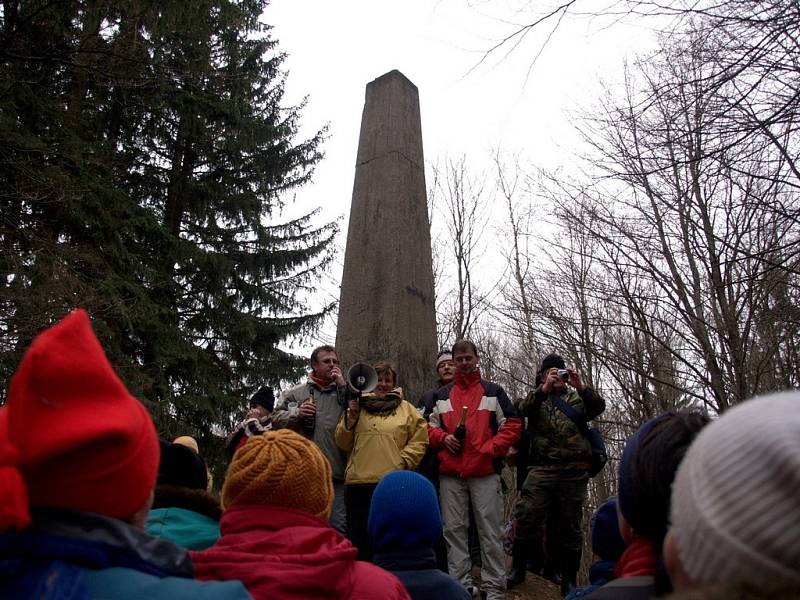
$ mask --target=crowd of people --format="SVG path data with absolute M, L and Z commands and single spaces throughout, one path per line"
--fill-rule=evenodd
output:
M 502 387 L 481 377 L 479 348 L 462 339 L 435 359 L 436 384 L 416 402 L 405 399 L 398 370 L 388 363 L 375 364 L 376 386 L 359 393 L 344 378 L 335 348 L 325 345 L 312 352 L 308 379 L 282 393 L 277 401 L 271 387 L 260 387 L 226 444 L 231 460 L 218 497 L 198 443 L 190 436 L 161 441 L 148 411 L 124 386 L 108 361 L 84 311 L 78 310 L 38 336 L 28 349 L 10 383 L 7 401 L 0 409 L 0 598 L 205 598 L 500 599 L 531 571 L 556 577 L 566 598 L 800 598 L 800 502 L 800 393 L 787 392 L 756 398 L 735 406 L 714 420 L 697 410 L 670 411 L 647 420 L 627 441 L 617 471 L 617 494 L 598 507 L 591 524 L 593 552 L 598 559 L 589 571 L 589 586 L 577 587 L 582 544 L 582 516 L 588 479 L 596 468 L 597 446 L 586 424 L 604 411 L 605 400 L 556 354 L 545 355 L 537 370 L 535 388 L 514 403 Z M 506 561 L 500 469 L 515 452 L 527 458 L 517 464 L 521 489 L 515 508 L 510 570 Z M 469 541 L 470 522 L 474 523 L 476 543 Z M 481 583 L 472 580 L 477 561 Z

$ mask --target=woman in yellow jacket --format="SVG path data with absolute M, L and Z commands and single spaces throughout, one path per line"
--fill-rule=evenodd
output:
M 378 376 L 378 383 L 373 393 L 363 394 L 360 402 L 356 398 L 350 401 L 336 428 L 335 438 L 337 445 L 349 455 L 345 476 L 345 496 L 348 538 L 358 549 L 358 560 L 371 560 L 372 554 L 367 528 L 368 515 L 373 492 L 382 476 L 392 471 L 405 469 L 414 470 L 422 459 L 428 444 L 427 425 L 415 407 L 404 399 L 402 389 L 397 386 L 397 373 L 388 363 L 380 363 L 374 366 Z

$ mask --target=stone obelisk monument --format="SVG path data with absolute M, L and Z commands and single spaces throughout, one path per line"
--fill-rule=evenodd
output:
M 343 371 L 358 360 L 372 363 L 388 359 L 396 368 L 407 399 L 413 403 L 435 380 L 434 362 L 437 349 L 430 232 L 427 208 L 418 88 L 396 69 L 367 84 L 360 134 L 340 298 L 336 345 Z

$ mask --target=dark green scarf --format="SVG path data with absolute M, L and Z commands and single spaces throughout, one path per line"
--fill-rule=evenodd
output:
M 381 416 L 388 416 L 394 413 L 403 400 L 402 393 L 398 387 L 383 395 L 370 394 L 362 396 L 361 406 L 370 414 Z

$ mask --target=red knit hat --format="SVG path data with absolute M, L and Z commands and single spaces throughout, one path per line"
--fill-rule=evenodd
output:
M 0 409 L 0 531 L 30 524 L 29 506 L 57 507 L 70 510 L 92 512 L 123 519 L 129 518 L 144 506 L 155 484 L 159 458 L 158 438 L 152 420 L 143 405 L 130 394 L 116 375 L 92 330 L 88 316 L 84 310 L 77 310 L 36 338 L 27 351 L 11 382 L 7 404 Z

